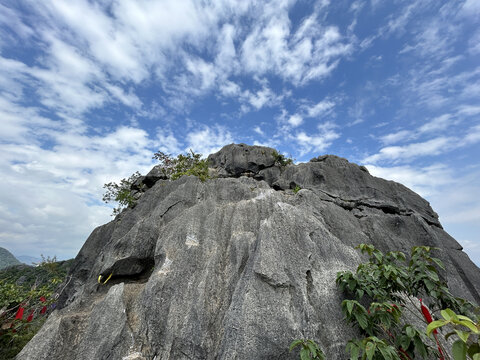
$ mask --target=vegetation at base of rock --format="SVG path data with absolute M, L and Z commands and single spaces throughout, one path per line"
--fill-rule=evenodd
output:
M 56 299 L 55 294 L 62 289 L 64 280 L 73 260 L 57 262 L 55 257 L 42 257 L 42 261 L 34 267 L 25 265 L 17 265 L 0 271 L 0 359 L 13 359 L 42 326 L 48 315 L 54 308 Z
M 300 189 L 302 188 L 298 185 L 296 185 L 293 189 L 293 191 L 295 194 L 299 192 L 298 191 L 302 190 Z
M 300 347 L 300 360 L 325 360 L 325 355 L 315 342 L 311 340 L 305 340 L 302 339 L 293 341 L 289 348 L 290 352 L 296 347 Z
M 282 154 L 278 153 L 275 149 L 272 153 L 272 157 L 273 155 L 275 162 L 273 163 L 277 166 L 279 166 L 284 167 L 288 165 L 293 164 L 293 159 L 290 157 L 286 157 Z
M 113 201 L 117 202 L 118 206 L 113 209 L 113 215 L 119 214 L 124 208 L 129 207 L 133 207 L 135 204 L 135 199 L 132 194 L 131 187 L 134 182 L 142 175 L 137 171 L 128 178 L 121 179 L 119 183 L 111 182 L 107 183 L 103 186 L 106 190 L 103 196 L 102 200 L 106 203 Z
M 341 307 L 347 322 L 357 328 L 364 337 L 349 340 L 345 349 L 352 359 L 362 359 L 374 360 L 389 359 L 410 360 L 419 356 L 423 359 L 433 357 L 441 359 L 448 359 L 448 352 L 437 336 L 437 329 L 444 327 L 452 327 L 445 336 L 445 340 L 454 335 L 459 338 L 453 345 L 451 352 L 454 360 L 468 359 L 480 360 L 480 347 L 479 338 L 480 328 L 479 307 L 463 299 L 454 297 L 448 289 L 447 284 L 441 277 L 440 271 L 445 269 L 439 258 L 431 257 L 431 252 L 437 249 L 426 246 L 412 247 L 409 259 L 403 252 L 394 251 L 384 254 L 372 245 L 360 244 L 357 248 L 369 256 L 368 262 L 359 265 L 355 273 L 348 271 L 338 272 L 336 282 L 339 288 L 348 298 L 342 302 Z M 406 322 L 404 314 L 408 312 L 426 324 L 426 330 L 417 328 L 413 325 Z M 439 311 L 444 320 L 432 320 Z M 296 340 L 290 345 L 299 344 L 304 340 Z M 310 340 L 315 348 L 319 349 L 316 343 Z M 427 299 L 424 304 L 422 298 Z M 469 317 L 476 317 L 475 321 Z

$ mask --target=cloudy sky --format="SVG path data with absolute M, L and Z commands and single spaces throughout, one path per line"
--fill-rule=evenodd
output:
M 175 155 L 190 148 L 205 155 L 233 142 L 269 145 L 301 162 L 323 153 L 335 154 L 367 166 L 374 175 L 401 182 L 425 197 L 439 214 L 442 224 L 462 245 L 477 265 L 480 261 L 480 1 L 402 0 L 313 1 L 299 0 L 166 0 L 156 1 L 134 0 L 0 0 L 0 231 L 0 245 L 19 255 L 56 255 L 60 259 L 74 257 L 93 228 L 110 220 L 111 208 L 101 202 L 103 184 L 129 176 L 137 170 L 145 174 L 153 165 L 152 154 L 159 149 Z

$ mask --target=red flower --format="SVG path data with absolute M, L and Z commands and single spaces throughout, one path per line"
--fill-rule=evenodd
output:
M 33 309 L 27 318 L 27 322 L 31 322 L 33 319 L 34 311 Z
M 423 305 L 422 299 L 420 297 L 419 302 L 420 300 L 421 310 L 423 315 L 428 324 L 432 322 L 433 320 L 431 315 L 427 307 Z M 436 328 L 433 332 L 434 332 L 435 335 L 437 332 Z
M 46 300 L 47 299 L 43 296 L 41 296 L 40 299 L 41 302 L 45 302 Z
M 23 318 L 24 308 L 20 306 L 18 310 L 17 311 L 15 318 L 16 319 L 21 319 Z
M 44 314 L 46 312 L 47 308 L 48 307 L 44 306 L 43 307 L 40 312 L 40 314 Z

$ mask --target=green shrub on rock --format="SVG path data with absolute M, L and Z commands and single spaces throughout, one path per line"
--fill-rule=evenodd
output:
M 161 151 L 154 153 L 153 159 L 159 160 L 160 170 L 166 179 L 173 180 L 179 179 L 182 176 L 196 176 L 203 182 L 210 178 L 208 171 L 208 159 L 202 159 L 202 155 L 191 150 L 184 154 L 179 154 L 176 158 Z M 126 208 L 135 206 L 137 200 L 131 187 L 140 179 L 141 174 L 137 171 L 128 178 L 121 179 L 119 183 L 111 182 L 104 184 L 106 191 L 103 196 L 103 200 L 106 204 L 112 201 L 119 203 L 117 207 L 113 209 L 112 216 L 116 216 Z

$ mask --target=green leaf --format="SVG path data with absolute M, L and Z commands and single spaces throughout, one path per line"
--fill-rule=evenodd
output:
M 436 320 L 428 324 L 426 331 L 427 335 L 429 337 L 433 330 L 445 325 L 446 323 L 447 325 L 448 321 L 442 320 Z
M 457 323 L 461 325 L 462 325 L 468 328 L 473 332 L 477 334 L 479 331 L 475 325 L 475 324 L 470 321 L 462 320 Z
M 415 350 L 420 354 L 422 358 L 427 358 L 427 350 L 423 341 L 417 336 L 414 337 Z
M 374 343 L 370 342 L 368 342 L 365 347 L 365 350 L 368 360 L 372 360 L 376 349 L 376 345 Z
M 437 258 L 431 258 L 433 262 L 434 261 L 441 269 L 445 270 L 445 268 L 441 260 Z
M 362 313 L 358 314 L 355 314 L 355 317 L 361 328 L 365 330 L 368 326 L 368 321 L 366 315 Z
M 452 348 L 453 359 L 456 360 L 466 360 L 467 358 L 467 346 L 463 341 L 459 340 L 458 340 L 453 343 Z
M 414 328 L 410 327 L 412 326 L 407 326 L 405 330 L 406 330 L 406 334 L 407 334 L 409 338 L 413 338 L 414 337 L 416 333 L 414 329 Z
M 317 355 L 317 351 L 318 347 L 312 340 L 307 340 L 307 344 L 308 348 L 309 349 L 312 356 L 314 359 Z
M 447 320 L 452 320 L 459 321 L 459 319 L 455 313 L 451 309 L 447 308 L 447 309 L 441 311 L 441 315 Z
M 309 349 L 307 348 L 302 348 L 302 350 L 300 352 L 300 359 L 303 360 L 311 360 L 310 355 Z
M 350 360 L 358 360 L 360 349 L 356 343 L 351 340 L 350 340 L 347 345 L 346 350 L 350 349 Z
M 465 343 L 466 343 L 470 334 L 468 332 L 455 329 L 454 331 L 455 331 L 461 340 Z
M 347 309 L 349 314 L 351 314 L 353 309 L 354 303 L 352 301 L 348 301 L 346 304 Z
M 453 344 L 452 348 L 452 352 L 454 360 L 466 360 L 466 356 L 467 350 L 466 344 L 462 341 L 461 340 L 458 340 Z
M 298 340 L 294 340 L 291 344 L 289 348 L 290 353 L 294 348 L 298 346 L 298 345 L 303 343 L 303 340 L 301 339 L 296 339 Z
M 476 353 L 478 354 L 474 354 L 472 358 L 474 360 L 480 360 L 480 353 Z

